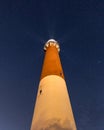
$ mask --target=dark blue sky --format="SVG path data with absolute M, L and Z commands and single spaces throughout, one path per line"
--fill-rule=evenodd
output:
M 31 123 L 35 100 L 37 90 L 41 71 L 42 64 L 44 56 L 43 48 L 44 44 L 48 39 L 53 38 L 59 41 L 61 50 L 60 55 L 64 71 L 73 109 L 78 130 L 104 130 L 104 35 L 104 0 L 38 0 L 1 0 L 0 3 L 0 130 L 29 130 Z

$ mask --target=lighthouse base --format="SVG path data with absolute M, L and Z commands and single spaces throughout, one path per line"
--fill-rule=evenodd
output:
M 44 77 L 40 82 L 37 97 L 36 102 L 33 119 L 32 121 L 31 130 L 76 130 L 75 122 L 74 120 L 71 106 L 66 85 L 65 80 L 59 76 L 55 75 L 51 75 Z

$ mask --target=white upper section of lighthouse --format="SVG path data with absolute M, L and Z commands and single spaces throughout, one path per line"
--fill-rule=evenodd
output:
M 49 46 L 55 46 L 57 48 L 58 52 L 60 51 L 60 47 L 58 42 L 53 39 L 48 40 L 45 44 L 44 49 L 46 51 Z

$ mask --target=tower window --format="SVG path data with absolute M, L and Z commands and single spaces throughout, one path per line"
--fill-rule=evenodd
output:
M 40 90 L 40 95 L 42 92 L 42 90 Z
M 60 72 L 60 76 L 62 76 L 62 72 Z

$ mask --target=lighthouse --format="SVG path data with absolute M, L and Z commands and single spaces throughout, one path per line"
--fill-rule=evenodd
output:
M 58 42 L 53 39 L 51 39 L 46 42 L 44 47 L 45 55 L 43 63 L 42 70 L 40 78 L 36 100 L 33 117 L 31 126 L 30 130 L 76 130 L 76 127 L 72 109 L 69 96 L 68 93 L 64 75 L 60 59 L 59 55 L 60 49 Z

